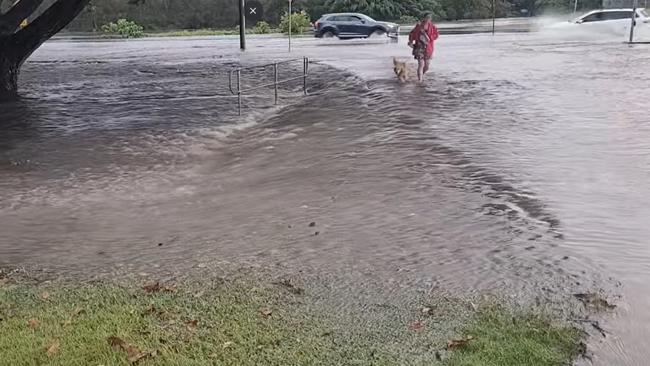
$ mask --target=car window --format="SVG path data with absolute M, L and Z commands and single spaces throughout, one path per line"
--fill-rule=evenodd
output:
M 605 12 L 603 15 L 603 20 L 611 20 L 630 19 L 632 16 L 632 11 L 614 11 L 610 12 Z
M 356 22 L 358 23 L 361 22 L 361 18 L 357 16 L 350 16 L 349 19 L 350 17 L 349 21 Z
M 645 9 L 641 9 L 640 11 L 639 9 L 639 12 L 641 15 L 645 17 L 649 17 L 649 16 L 646 10 Z
M 582 21 L 584 23 L 589 22 L 602 21 L 603 15 L 603 13 L 601 12 L 597 12 L 583 18 Z

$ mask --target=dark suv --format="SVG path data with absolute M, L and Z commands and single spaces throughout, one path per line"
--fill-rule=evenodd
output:
M 368 16 L 358 13 L 337 13 L 335 14 L 325 14 L 319 20 L 314 23 L 314 28 L 315 36 L 319 38 L 333 37 L 335 36 L 341 39 L 356 38 L 365 38 L 375 34 L 382 34 L 391 37 L 397 37 L 399 30 L 399 26 L 394 23 L 382 22 L 376 21 Z

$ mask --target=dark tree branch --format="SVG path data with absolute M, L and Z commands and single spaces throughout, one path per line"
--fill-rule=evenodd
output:
M 9 35 L 15 32 L 18 28 L 23 20 L 27 18 L 35 12 L 44 0 L 20 0 L 15 4 L 4 14 L 0 15 L 0 35 Z
M 89 2 L 91 0 L 58 0 L 37 18 L 30 23 L 27 27 L 17 32 L 11 38 L 11 42 L 18 51 L 19 58 L 18 63 L 20 65 L 43 43 L 61 30 L 74 19 Z

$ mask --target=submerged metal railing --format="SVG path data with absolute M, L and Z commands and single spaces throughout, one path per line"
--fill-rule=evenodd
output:
M 309 59 L 306 57 L 302 57 L 304 58 L 287 60 L 257 66 L 243 67 L 234 69 L 229 72 L 229 88 L 232 95 L 237 95 L 238 99 L 238 112 L 241 116 L 242 102 L 242 98 L 245 93 L 259 89 L 274 86 L 274 97 L 275 103 L 277 106 L 279 95 L 278 85 L 301 79 L 303 80 L 303 91 L 304 95 L 307 95 L 307 78 L 309 70 Z M 242 89 L 241 79 L 242 77 L 242 71 L 257 69 L 265 69 L 270 67 L 273 66 L 274 82 L 261 85 L 257 85 L 247 89 Z M 302 75 L 285 79 L 279 80 L 279 66 L 281 65 L 298 62 L 298 61 L 302 61 Z M 233 77 L 236 77 L 236 90 L 233 89 Z

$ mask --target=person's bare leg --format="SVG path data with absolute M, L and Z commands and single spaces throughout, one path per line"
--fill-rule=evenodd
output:
M 423 70 L 423 75 L 427 73 L 430 67 L 430 62 L 431 60 L 426 58 L 425 63 Z
M 424 72 L 425 64 L 425 60 L 421 59 L 418 59 L 418 69 L 417 71 L 418 81 L 421 82 L 423 81 Z

